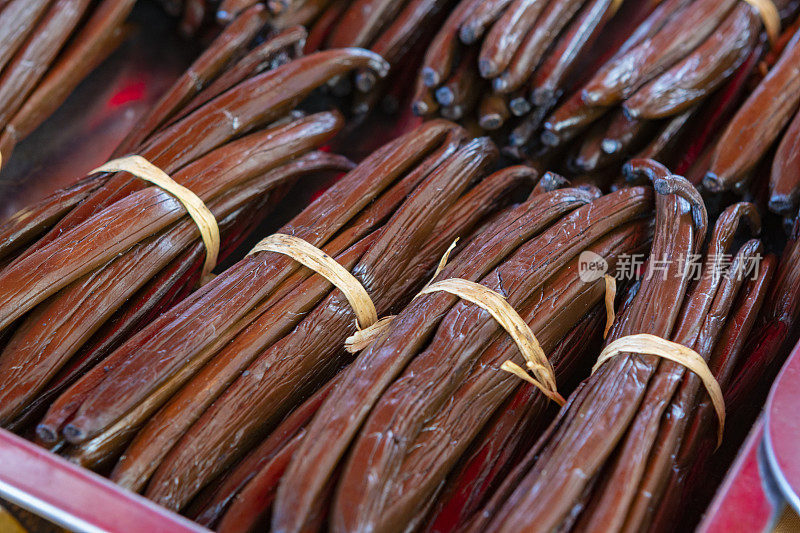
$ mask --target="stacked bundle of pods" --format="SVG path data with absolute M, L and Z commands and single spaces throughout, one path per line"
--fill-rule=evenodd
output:
M 229 23 L 242 13 L 256 5 L 263 5 L 270 15 L 270 25 L 278 30 L 298 25 L 308 27 L 309 35 L 306 52 L 332 48 L 357 47 L 368 49 L 380 55 L 392 66 L 392 78 L 381 80 L 366 70 L 357 72 L 355 76 L 337 78 L 331 89 L 338 97 L 351 96 L 353 112 L 362 114 L 375 108 L 377 103 L 384 102 L 384 108 L 395 110 L 401 105 L 407 105 L 411 95 L 405 90 L 408 80 L 414 77 L 427 44 L 431 41 L 441 23 L 457 0 L 409 0 L 397 1 L 375 0 L 284 0 L 270 1 L 248 0 L 223 0 L 213 5 L 206 0 L 184 1 L 166 2 L 174 14 L 183 13 L 182 25 L 187 33 L 194 33 L 204 20 L 213 13 L 217 22 L 224 25 Z
M 476 121 L 483 130 L 494 130 L 517 156 L 567 154 L 569 175 L 618 173 L 620 163 L 631 157 L 651 157 L 668 163 L 679 162 L 674 144 L 681 139 L 684 146 L 699 133 L 692 131 L 695 124 L 709 122 L 706 132 L 724 127 L 751 71 L 765 51 L 765 23 L 774 35 L 777 17 L 785 22 L 797 12 L 797 2 L 790 0 L 775 1 L 779 16 L 769 15 L 740 0 L 666 0 L 662 2 L 637 2 L 554 0 L 510 0 L 490 2 L 463 0 L 450 16 L 427 53 L 420 75 L 414 109 L 424 117 L 438 113 L 449 118 Z
M 111 475 L 112 479 L 174 509 L 183 509 L 195 494 L 272 432 L 283 417 L 291 412 L 349 361 L 343 342 L 354 330 L 355 315 L 346 296 L 292 258 L 269 251 L 252 253 L 139 332 L 57 399 L 38 427 L 41 437 L 54 441 L 63 437 L 73 446 L 66 453 L 76 460 L 115 460 L 126 450 Z M 428 280 L 438 261 L 456 237 L 469 235 L 517 186 L 531 181 L 536 172 L 526 167 L 512 168 L 487 177 L 487 168 L 497 156 L 497 149 L 486 139 L 467 141 L 464 130 L 452 123 L 431 122 L 380 148 L 277 232 L 317 246 L 355 276 L 365 288 L 374 306 L 373 317 L 397 310 Z M 144 425 L 126 451 L 132 432 Z
M 124 23 L 136 0 L 8 0 L 0 4 L 0 153 L 7 160 L 16 144 L 28 135 L 50 116 L 84 78 L 102 62 L 122 41 L 127 33 Z
M 285 313 L 300 303 L 294 292 L 280 301 L 271 296 L 256 308 L 262 317 L 230 327 L 219 342 L 210 336 L 179 352 L 184 368 L 194 369 L 210 358 L 201 371 L 175 379 L 171 391 L 188 381 L 139 432 L 114 469 L 112 479 L 223 531 L 263 529 L 271 519 L 276 530 L 313 530 L 325 523 L 338 530 L 419 524 L 437 488 L 482 429 L 516 392 L 521 380 L 499 368 L 505 359 L 522 359 L 490 314 L 444 293 L 422 294 L 391 321 L 389 332 L 350 363 L 342 347 L 354 318 L 336 291 L 304 317 Z M 491 217 L 437 276 L 436 280 L 458 278 L 480 282 L 507 297 L 509 304 L 520 307 L 545 350 L 552 350 L 565 335 L 574 340 L 601 330 L 597 305 L 603 301 L 604 282 L 579 278 L 579 255 L 586 250 L 602 256 L 612 266 L 621 255 L 646 252 L 651 234 L 652 190 L 636 187 L 604 197 L 592 189 L 549 190 L 558 179 L 539 183 L 528 200 Z M 428 238 L 415 247 L 399 248 L 388 259 L 382 245 L 374 272 L 368 269 L 373 249 L 351 270 L 367 285 L 383 313 L 392 305 L 382 295 L 377 267 L 384 260 L 393 271 L 406 269 L 406 276 L 392 280 L 400 304 L 411 299 L 454 234 L 467 235 L 459 212 L 481 211 L 470 193 L 450 208 L 428 201 L 422 214 L 443 208 L 454 215 L 441 218 Z M 243 314 L 226 293 L 242 284 L 240 271 L 278 258 L 254 257 L 216 279 L 231 288 L 188 300 L 165 318 L 161 330 L 141 334 L 122 350 L 153 352 L 154 357 L 163 358 L 165 343 L 210 305 Z M 139 398 L 147 398 L 141 380 L 119 379 L 139 372 L 133 366 L 122 374 L 113 371 L 82 405 L 71 423 L 83 438 L 90 438 L 101 417 L 106 425 L 136 406 L 118 386 L 129 382 Z M 365 476 L 358 460 L 344 470 L 337 468 L 357 435 L 385 435 L 397 449 L 381 476 Z M 327 515 L 328 500 L 341 490 L 364 503 L 357 516 Z M 412 238 L 407 217 L 394 215 L 373 246 Z M 402 405 L 412 410 L 390 430 L 377 411 Z M 512 167 L 488 177 L 472 191 L 517 174 L 533 175 L 527 167 Z M 564 347 L 557 374 L 566 374 L 575 362 L 573 346 Z M 429 438 L 438 451 L 421 457 L 411 453 Z M 442 187 L 430 178 L 454 183 L 454 175 L 436 173 L 420 186 Z M 386 495 L 378 507 L 367 502 L 369 495 Z M 328 200 L 325 195 L 308 209 L 315 214 Z M 407 268 L 405 255 L 429 268 Z M 440 435 L 425 428 L 427 424 L 456 433 Z M 525 426 L 527 409 L 519 409 L 516 423 Z M 375 165 L 370 160 L 351 173 L 351 177 Z M 272 277 L 256 282 L 276 291 Z M 409 395 L 409 403 L 389 398 L 396 393 Z M 353 450 L 352 457 L 366 458 L 373 454 Z M 462 155 L 478 165 L 475 155 L 461 151 Z M 380 479 L 386 490 L 371 486 Z M 265 297 L 260 290 L 248 300 Z M 375 428 L 358 431 L 363 423 Z M 517 403 L 531 397 L 528 390 Z M 276 327 L 289 320 L 286 330 Z M 352 509 L 350 498 L 342 508 Z
M 165 309 L 188 294 L 214 264 L 214 252 L 223 258 L 260 223 L 298 177 L 316 172 L 349 170 L 351 163 L 338 155 L 319 151 L 344 124 L 338 112 L 298 113 L 295 107 L 316 88 L 354 69 L 372 69 L 384 74 L 387 65 L 376 55 L 359 49 L 335 50 L 295 58 L 304 33 L 291 29 L 250 49 L 250 45 L 263 23 L 259 7 L 241 17 L 207 50 L 119 147 L 118 155 L 137 153 L 199 197 L 217 221 L 222 244 L 214 251 L 176 197 L 125 172 L 96 172 L 13 216 L 0 230 L 0 376 L 0 424 L 20 430 L 37 420 L 57 395 Z M 279 66 L 269 71 L 272 59 Z
M 500 531 L 572 529 L 606 531 L 675 530 L 687 469 L 693 466 L 696 450 L 709 442 L 712 449 L 722 435 L 725 413 L 712 407 L 714 387 L 682 364 L 656 357 L 656 353 L 630 347 L 595 368 L 593 375 L 582 383 L 548 429 L 469 524 L 468 531 L 496 530 Z M 670 193 L 660 196 L 657 206 L 657 224 L 649 265 L 661 264 L 663 268 L 650 268 L 610 333 L 609 343 L 633 335 L 648 334 L 673 341 L 696 352 L 705 361 L 722 393 L 730 392 L 735 380 L 757 381 L 759 377 L 741 370 L 754 357 L 745 347 L 763 303 L 775 268 L 775 258 L 767 255 L 761 262 L 762 244 L 753 238 L 739 247 L 726 274 L 717 270 L 720 259 L 734 247 L 737 226 L 743 218 L 757 232 L 760 223 L 753 204 L 734 204 L 720 216 L 705 253 L 699 281 L 676 258 L 701 253 L 706 227 L 703 204 L 690 184 L 655 166 L 657 190 Z M 754 275 L 746 275 L 746 264 L 756 262 L 761 266 Z

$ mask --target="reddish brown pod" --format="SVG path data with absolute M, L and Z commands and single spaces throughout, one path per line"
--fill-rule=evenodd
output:
M 0 152 L 5 160 L 9 158 L 16 143 L 26 137 L 57 109 L 84 78 L 115 50 L 127 35 L 125 21 L 135 2 L 131 0 L 104 0 L 97 2 L 86 0 L 61 0 L 54 2 L 39 0 L 13 0 L 0 4 L 0 66 L 3 70 L 0 79 Z
M 715 147 L 709 170 L 703 182 L 710 191 L 740 190 L 754 179 L 761 181 L 761 176 L 753 177 L 756 166 L 778 142 L 779 147 L 773 159 L 772 174 L 769 184 L 770 193 L 769 204 L 771 210 L 783 214 L 793 213 L 797 210 L 798 194 L 798 175 L 792 168 L 796 145 L 795 139 L 798 126 L 794 118 L 800 107 L 800 86 L 798 64 L 800 60 L 800 32 L 797 32 L 788 43 L 776 63 L 737 112 Z

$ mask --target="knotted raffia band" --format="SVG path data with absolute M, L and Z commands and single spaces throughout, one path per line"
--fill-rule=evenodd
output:
M 504 362 L 501 368 L 516 375 L 537 387 L 549 398 L 562 405 L 566 402 L 558 392 L 553 368 L 536 338 L 527 324 L 502 295 L 478 283 L 458 278 L 450 278 L 426 286 L 417 296 L 441 291 L 450 293 L 474 304 L 485 310 L 508 332 L 523 355 L 527 367 L 535 377 L 534 378 L 518 365 L 510 361 Z
M 347 338 L 345 342 L 345 348 L 350 353 L 356 353 L 364 349 L 377 339 L 391 324 L 396 315 L 389 315 L 379 320 L 370 326 L 365 328 L 360 328 L 352 335 Z M 456 246 L 459 240 L 457 237 L 443 255 L 439 262 L 436 270 L 430 281 L 425 286 L 429 286 L 445 267 L 449 259 L 449 256 Z
M 202 283 L 206 282 L 211 277 L 211 272 L 216 265 L 220 244 L 220 236 L 218 224 L 212 213 L 199 197 L 190 190 L 174 181 L 170 176 L 143 157 L 136 155 L 132 155 L 110 161 L 93 170 L 89 174 L 101 172 L 117 172 L 124 171 L 159 187 L 174 196 L 184 207 L 197 226 L 199 230 L 206 249 L 206 257 L 202 272 Z
M 774 46 L 780 37 L 781 21 L 779 12 L 772 0 L 743 0 L 754 8 L 758 14 L 765 28 L 770 43 Z
M 263 251 L 278 253 L 289 257 L 321 275 L 344 293 L 357 318 L 357 324 L 359 328 L 367 328 L 378 322 L 377 311 L 369 295 L 359 281 L 347 270 L 326 253 L 300 238 L 284 234 L 274 234 L 261 241 L 250 251 L 248 255 Z
M 622 353 L 631 353 L 657 356 L 677 363 L 685 367 L 697 375 L 702 381 L 709 394 L 719 420 L 718 431 L 718 444 L 721 443 L 725 420 L 725 409 L 722 391 L 704 359 L 695 351 L 687 347 L 650 334 L 636 334 L 623 337 L 607 345 L 600 354 L 592 370 L 592 375 L 606 362 Z

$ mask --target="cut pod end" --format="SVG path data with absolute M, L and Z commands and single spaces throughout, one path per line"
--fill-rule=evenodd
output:
M 558 135 L 554 131 L 547 129 L 547 125 L 545 125 L 545 128 L 540 135 L 540 139 L 543 144 L 547 146 L 552 148 L 556 147 L 560 145 L 560 139 Z
M 487 79 L 491 79 L 495 77 L 499 74 L 499 70 L 494 62 L 490 60 L 486 59 L 479 59 L 478 66 L 479 72 L 482 78 Z
M 62 431 L 65 439 L 69 442 L 73 444 L 78 444 L 84 440 L 85 440 L 86 436 L 85 432 L 76 426 L 72 424 L 67 424 Z
M 702 181 L 703 187 L 709 191 L 716 193 L 721 192 L 725 190 L 725 186 L 723 181 L 713 172 L 708 171 Z
M 440 79 L 438 73 L 433 69 L 429 67 L 422 68 L 421 74 L 422 80 L 425 86 L 431 88 L 437 87 L 440 83 Z
M 459 37 L 462 43 L 467 45 L 474 44 L 480 37 L 480 32 L 471 24 L 465 24 L 460 27 L 459 33 Z
M 36 434 L 39 440 L 46 444 L 55 444 L 58 440 L 58 435 L 56 431 L 52 428 L 48 426 L 43 424 L 39 424 L 36 428 Z
M 775 213 L 783 215 L 788 215 L 796 211 L 795 201 L 790 196 L 782 195 L 774 195 L 769 199 L 768 206 L 769 210 Z

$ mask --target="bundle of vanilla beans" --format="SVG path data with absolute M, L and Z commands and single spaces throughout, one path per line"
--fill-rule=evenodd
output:
M 82 80 L 116 49 L 128 33 L 124 23 L 136 0 L 8 0 L 0 4 L 0 154 L 8 160 L 15 145 L 34 130 L 57 109 Z
M 800 204 L 800 76 L 797 69 L 800 64 L 800 29 L 793 28 L 789 41 L 772 68 L 738 111 L 715 145 L 703 184 L 709 191 L 716 192 L 731 190 L 743 193 L 751 189 L 768 189 L 768 207 L 774 212 L 788 217 L 793 221 Z
M 646 353 L 621 353 L 601 365 L 579 386 L 555 420 L 480 511 L 469 522 L 467 531 L 574 530 L 674 531 L 688 470 L 696 466 L 696 451 L 709 443 L 713 451 L 725 419 L 712 408 L 709 394 L 698 376 L 681 365 Z M 696 351 L 707 363 L 722 391 L 729 391 L 738 374 L 753 383 L 761 377 L 739 371 L 754 356 L 745 348 L 775 272 L 775 258 L 768 255 L 761 260 L 762 244 L 754 238 L 743 243 L 734 254 L 737 229 L 743 219 L 757 232 L 760 224 L 754 205 L 743 203 L 730 206 L 718 220 L 705 252 L 699 279 L 689 275 L 679 258 L 701 253 L 706 223 L 700 195 L 685 181 L 669 174 L 663 167 L 653 166 L 659 196 L 655 237 L 647 273 L 612 328 L 608 343 L 627 336 L 645 333 L 673 341 Z M 733 253 L 732 263 L 725 273 L 716 271 L 722 255 Z M 757 261 L 761 268 L 749 276 L 743 265 Z
M 496 414 L 502 411 L 519 387 L 530 386 L 501 368 L 507 359 L 524 364 L 518 348 L 498 322 L 484 309 L 445 292 L 421 295 L 394 319 L 388 332 L 358 356 L 319 408 L 278 486 L 272 516 L 273 530 L 300 531 L 329 500 L 328 527 L 334 531 L 375 530 L 407 530 L 423 526 L 439 493 L 451 473 Z M 548 355 L 564 336 L 575 339 L 587 333 L 573 329 L 599 325 L 591 314 L 603 300 L 604 280 L 583 280 L 579 275 L 580 253 L 590 251 L 605 259 L 612 268 L 621 255 L 640 253 L 648 247 L 653 190 L 639 186 L 574 204 L 575 189 L 564 189 L 535 196 L 501 216 L 448 266 L 436 279 L 460 278 L 475 281 L 501 294 L 528 324 L 544 350 Z M 544 405 L 533 402 L 515 415 L 523 425 L 527 417 L 544 416 Z M 558 366 L 557 375 L 566 373 L 574 346 L 551 363 Z
M 167 191 L 125 173 L 96 172 L 9 218 L 0 231 L 0 425 L 21 431 L 35 423 L 59 394 L 155 317 L 194 290 L 210 265 L 211 249 L 179 200 Z M 293 28 L 262 42 L 256 38 L 264 23 L 260 5 L 233 22 L 118 147 L 116 156 L 137 153 L 199 197 L 217 221 L 221 236 L 218 259 L 222 259 L 257 227 L 299 176 L 328 171 L 343 172 L 353 167 L 349 160 L 320 149 L 343 127 L 343 118 L 335 111 L 305 115 L 296 108 L 310 93 L 333 78 L 357 69 L 373 69 L 380 75 L 387 67 L 377 55 L 358 49 L 334 50 L 297 57 L 305 32 Z
M 290 257 L 266 250 L 251 254 L 152 322 L 80 379 L 54 402 L 36 430 L 43 441 L 69 443 L 63 454 L 91 468 L 119 459 L 110 478 L 172 509 L 183 509 L 202 489 L 275 430 L 279 423 L 353 358 L 344 350 L 344 340 L 355 331 L 354 315 L 346 295 Z M 380 148 L 278 231 L 316 246 L 353 274 L 367 292 L 379 317 L 397 311 L 427 282 L 443 254 L 457 237 L 467 237 L 521 186 L 531 188 L 537 172 L 527 167 L 513 167 L 488 176 L 488 168 L 497 156 L 497 149 L 487 138 L 468 141 L 465 132 L 456 124 L 433 121 Z
M 764 24 L 758 10 L 742 0 L 675 0 L 636 2 L 555 0 L 545 1 L 511 0 L 490 1 L 462 0 L 428 50 L 419 78 L 414 110 L 425 117 L 435 114 L 476 124 L 483 130 L 490 130 L 519 157 L 562 155 L 569 159 L 564 171 L 573 177 L 588 175 L 599 181 L 618 174 L 620 164 L 630 157 L 647 157 L 677 165 L 679 171 L 687 151 L 675 149 L 678 141 L 684 149 L 728 123 L 732 106 L 737 106 L 744 83 L 766 50 Z M 794 17 L 799 3 L 792 0 L 774 1 L 784 22 Z
M 309 312 L 288 334 L 271 331 L 298 298 L 293 292 L 278 303 L 258 305 L 261 316 L 222 348 L 203 339 L 190 349 L 197 354 L 184 367 L 196 367 L 195 358 L 214 357 L 140 430 L 111 475 L 112 479 L 222 531 L 258 530 L 273 524 L 275 530 L 316 530 L 326 523 L 337 530 L 392 526 L 395 530 L 420 523 L 441 484 L 483 429 L 517 392 L 522 380 L 500 368 L 505 359 L 521 360 L 512 341 L 490 314 L 447 293 L 422 294 L 392 319 L 387 333 L 353 360 L 343 357 L 343 341 L 354 328 L 352 314 L 332 321 L 329 301 Z M 542 178 L 526 201 L 495 214 L 454 254 L 433 281 L 456 278 L 482 282 L 522 310 L 543 348 L 549 352 L 565 337 L 574 340 L 598 335 L 602 331 L 604 280 L 581 280 L 579 254 L 591 250 L 613 266 L 621 255 L 646 252 L 651 235 L 652 189 L 635 187 L 602 198 L 594 188 L 550 190 L 561 181 Z M 189 325 L 190 317 L 222 297 L 222 286 L 216 295 L 177 307 L 153 340 L 130 346 L 131 354 L 144 348 L 160 358 L 176 327 Z M 134 406 L 110 406 L 123 392 L 109 382 L 87 408 L 86 399 L 72 422 L 80 432 L 95 426 L 97 416 L 109 422 Z M 388 262 L 403 261 L 406 253 L 420 260 L 422 252 L 443 250 L 454 234 L 469 235 L 447 216 L 439 219 L 428 243 L 389 257 Z M 562 344 L 555 359 L 560 377 L 575 371 L 575 346 Z M 486 178 L 473 191 L 512 176 L 536 174 L 528 167 L 511 167 Z M 544 412 L 544 402 L 520 408 L 513 423 L 528 428 L 528 419 Z M 471 191 L 450 209 L 451 213 L 476 211 Z M 235 268 L 216 279 L 232 285 L 240 276 Z M 387 458 L 351 447 L 387 447 Z M 394 290 L 406 291 L 400 304 L 416 293 L 407 280 Z M 138 372 L 134 367 L 112 377 L 117 385 Z M 376 279 L 375 294 L 380 295 L 376 275 L 355 267 L 360 279 Z M 363 502 L 358 516 L 340 516 L 337 509 L 348 510 Z M 381 466 L 383 472 L 371 477 L 363 469 Z M 348 498 L 328 512 L 330 499 Z M 428 279 L 423 274 L 413 281 L 417 288 Z M 524 436 L 514 431 L 508 441 L 519 441 Z M 348 456 L 376 463 L 346 462 Z M 376 244 L 392 234 L 387 226 Z M 325 376 L 342 369 L 323 387 Z M 527 389 L 516 403 L 532 398 Z M 437 258 L 425 257 L 429 270 Z M 69 424 L 62 430 L 70 439 Z M 404 219 L 394 216 L 389 225 Z

